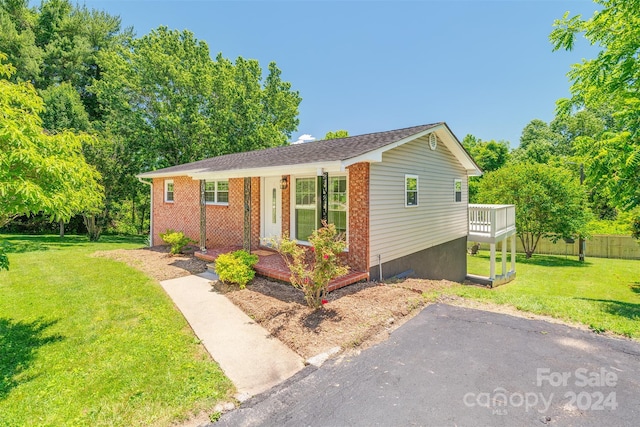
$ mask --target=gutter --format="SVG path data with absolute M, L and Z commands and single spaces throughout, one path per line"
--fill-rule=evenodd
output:
M 138 181 L 146 185 L 150 185 L 150 222 L 149 243 L 149 247 L 153 247 L 153 182 L 146 181 L 142 178 L 138 176 L 137 177 Z

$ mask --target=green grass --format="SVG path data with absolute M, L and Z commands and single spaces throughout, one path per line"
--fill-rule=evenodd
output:
M 182 316 L 156 282 L 135 269 L 109 259 L 90 256 L 94 251 L 141 247 L 143 239 L 103 236 L 98 243 L 91 243 L 83 236 L 29 236 L 5 235 L 0 237 L 11 243 L 10 270 L 0 272 L 0 426 L 41 425 L 59 426 L 84 425 L 107 426 L 166 425 L 188 417 L 190 413 L 212 408 L 216 401 L 227 398 L 233 387 L 215 362 L 211 361 Z
M 535 255 L 529 260 L 519 253 L 516 259 L 517 278 L 508 284 L 491 289 L 468 286 L 457 287 L 450 290 L 460 296 L 502 304 L 512 305 L 520 310 L 541 314 L 584 324 L 599 332 L 608 331 L 634 338 L 640 338 L 640 261 L 634 260 L 587 258 L 583 264 L 574 257 Z M 469 273 L 489 276 L 489 255 L 484 251 L 479 256 L 467 256 Z M 501 272 L 501 265 L 498 260 L 496 271 Z

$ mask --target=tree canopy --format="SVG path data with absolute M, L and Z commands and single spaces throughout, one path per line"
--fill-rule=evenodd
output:
M 79 136 L 69 132 L 63 132 L 53 135 L 46 133 L 42 126 L 42 121 L 39 115 L 43 109 L 43 102 L 30 83 L 14 83 L 9 81 L 14 69 L 3 61 L 6 57 L 0 53 L 0 147 L 0 227 L 19 215 L 42 212 L 49 216 L 54 220 L 68 220 L 73 215 L 84 212 L 94 211 L 100 207 L 102 200 L 102 187 L 98 184 L 99 173 L 85 161 L 82 151 L 83 142 L 90 143 L 87 136 Z
M 509 165 L 485 175 L 479 186 L 478 199 L 480 203 L 514 204 L 516 208 L 516 220 L 517 234 L 523 245 L 527 258 L 533 254 L 541 237 L 548 237 L 554 240 L 565 237 L 583 236 L 586 232 L 586 226 L 590 216 L 586 203 L 585 193 L 576 176 L 566 169 L 535 163 L 519 163 Z
M 328 131 L 325 135 L 324 139 L 327 140 L 333 139 L 337 139 L 349 137 L 349 132 L 346 130 L 338 130 L 334 131 Z
M 96 94 L 106 116 L 105 127 L 114 133 L 122 135 L 145 162 L 143 169 L 152 169 L 184 163 L 218 155 L 286 144 L 298 124 L 298 106 L 301 100 L 297 92 L 291 90 L 291 85 L 281 80 L 279 69 L 272 62 L 263 83 L 262 69 L 257 61 L 239 58 L 233 63 L 220 55 L 213 61 L 206 42 L 197 40 L 191 32 L 171 30 L 165 27 L 160 27 L 139 39 L 131 39 L 124 45 L 101 54 L 98 62 L 103 71 L 102 78 L 94 83 L 91 90 Z
M 562 49 L 571 50 L 581 34 L 590 44 L 602 48 L 595 59 L 584 60 L 578 64 L 574 64 L 568 74 L 571 84 L 571 98 L 558 100 L 558 114 L 566 116 L 586 108 L 593 110 L 607 109 L 613 112 L 611 126 L 599 133 L 583 136 L 577 139 L 576 150 L 587 161 L 587 171 L 593 180 L 606 187 L 619 207 L 627 209 L 640 205 L 640 0 L 593 0 L 602 8 L 586 19 L 579 15 L 571 16 L 569 12 L 555 22 L 550 38 L 555 50 Z
M 37 113 L 46 132 L 64 139 L 72 132 L 83 132 L 93 135 L 80 137 L 83 157 L 101 173 L 100 181 L 104 189 L 104 209 L 90 223 L 128 232 L 144 229 L 148 189 L 136 180 L 135 173 L 223 154 L 286 144 L 298 124 L 299 95 L 283 78 L 274 62 L 264 72 L 257 61 L 239 57 L 233 62 L 220 55 L 212 59 L 207 45 L 188 31 L 175 31 L 162 26 L 141 37 L 135 37 L 132 29 L 121 29 L 120 17 L 63 0 L 43 0 L 38 6 L 30 7 L 28 0 L 0 0 L 0 52 L 5 52 L 16 70 L 6 79 L 14 83 L 30 82 L 45 102 Z

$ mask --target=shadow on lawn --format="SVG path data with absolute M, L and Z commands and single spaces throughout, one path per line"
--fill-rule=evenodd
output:
M 599 303 L 605 311 L 613 315 L 626 318 L 631 320 L 640 321 L 640 304 L 610 300 L 599 299 L 583 298 L 576 298 L 574 299 Z
M 640 295 L 640 282 L 635 282 L 630 285 L 630 287 L 631 291 L 635 293 L 639 293 Z
M 63 336 L 57 335 L 44 336 L 46 329 L 58 322 L 38 320 L 31 322 L 16 322 L 8 318 L 0 318 L 0 360 L 0 400 L 6 398 L 10 391 L 21 383 L 29 380 L 31 378 L 18 378 L 29 366 L 35 357 L 38 349 L 45 345 L 63 340 Z
M 587 267 L 593 264 L 588 261 L 581 262 L 575 257 L 570 258 L 560 255 L 553 255 L 555 256 L 533 254 L 531 258 L 527 259 L 525 254 L 516 254 L 516 264 L 523 264 L 550 267 Z M 473 257 L 477 257 L 488 260 L 489 262 L 490 256 L 488 251 L 484 251 Z M 500 263 L 501 261 L 500 251 L 498 250 L 496 254 L 496 263 Z M 510 258 L 507 258 L 507 262 L 510 262 Z

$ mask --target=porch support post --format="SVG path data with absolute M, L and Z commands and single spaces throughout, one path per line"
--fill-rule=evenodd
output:
M 502 271 L 501 275 L 506 278 L 507 268 L 507 246 L 508 242 L 507 238 L 504 238 L 501 242 L 502 256 L 501 254 L 502 267 Z
M 329 199 L 328 195 L 329 189 L 329 183 L 328 172 L 319 172 L 317 178 L 317 184 L 318 192 L 319 196 L 317 200 L 318 218 L 318 222 L 317 227 L 320 228 L 322 227 L 322 221 L 328 222 L 328 211 Z
M 494 243 L 490 243 L 490 279 L 493 280 L 495 279 L 495 273 L 496 253 L 496 244 Z
M 514 233 L 511 237 L 511 271 L 515 273 L 516 255 L 516 236 Z
M 200 249 L 202 253 L 206 252 L 206 209 L 205 186 L 206 180 L 200 180 Z
M 251 252 L 251 177 L 244 177 L 244 212 L 243 245 L 243 249 L 248 252 Z

